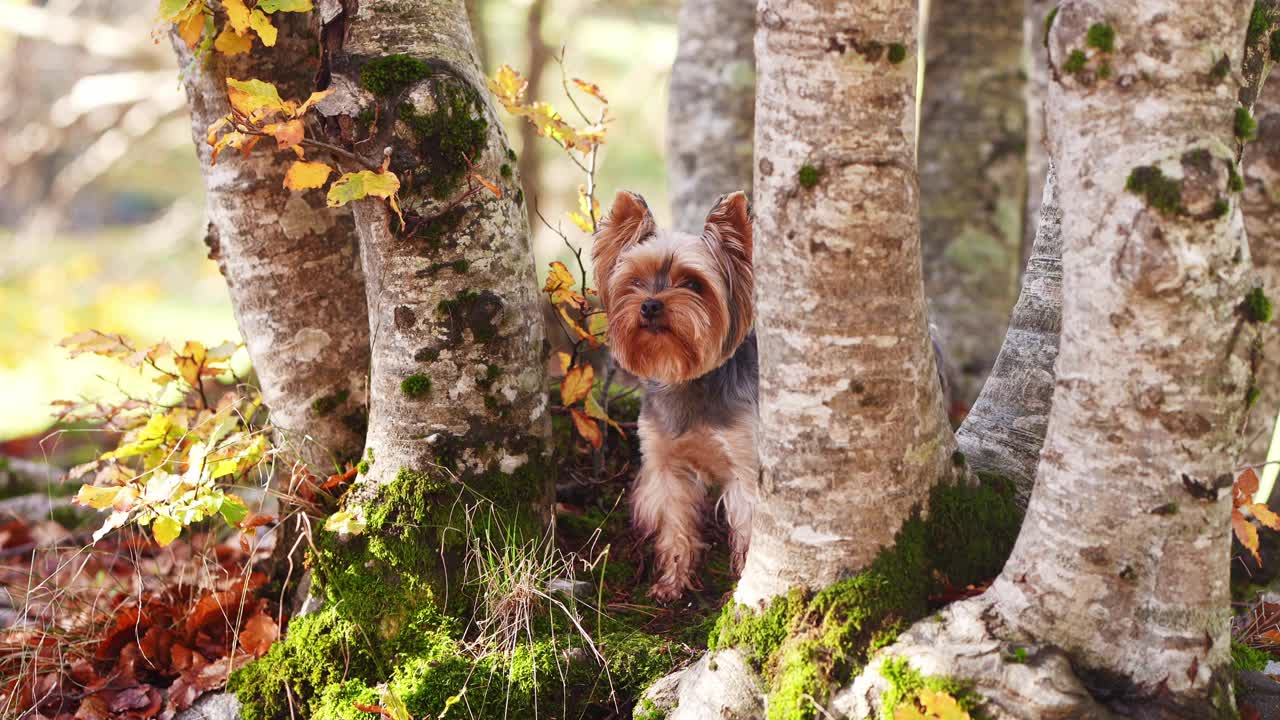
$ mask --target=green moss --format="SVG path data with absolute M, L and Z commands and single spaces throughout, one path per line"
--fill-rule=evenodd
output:
M 362 87 L 378 97 L 389 97 L 398 95 L 409 86 L 427 77 L 430 67 L 423 61 L 404 54 L 393 54 L 370 60 L 360 71 L 360 82 Z
M 1269 57 L 1274 62 L 1280 62 L 1280 30 L 1271 33 L 1269 40 Z
M 366 460 L 361 460 L 357 465 L 357 470 L 360 475 L 367 475 L 371 467 L 371 463 Z
M 1273 657 L 1265 651 L 1253 648 L 1234 639 L 1231 643 L 1231 654 L 1232 668 L 1236 673 L 1243 672 L 1262 672 Z
M 1255 3 L 1252 10 L 1247 30 L 1246 41 L 1246 45 L 1251 46 L 1260 40 L 1263 34 L 1267 32 L 1270 28 L 1271 22 L 1266 10 L 1261 4 Z
M 493 292 L 464 289 L 455 293 L 454 297 L 441 300 L 437 305 L 437 311 L 448 318 L 450 332 L 458 339 L 463 329 L 470 329 L 474 341 L 480 343 L 488 342 L 497 336 L 498 329 L 495 319 L 501 307 L 501 301 Z
M 1261 389 L 1255 385 L 1251 385 L 1246 392 L 1246 403 L 1247 407 L 1253 407 L 1261 397 Z
M 420 348 L 414 355 L 414 360 L 421 362 L 434 362 L 439 358 L 440 352 L 438 349 L 430 348 Z
M 1182 212 L 1181 197 L 1181 182 L 1165 176 L 1158 166 L 1141 166 L 1132 170 L 1126 181 L 1126 190 L 1144 197 L 1148 205 L 1167 215 L 1175 215 Z
M 906 45 L 899 43 L 891 43 L 888 47 L 888 59 L 891 64 L 899 64 L 905 60 L 907 53 Z
M 500 174 L 503 178 L 508 179 L 512 178 L 513 174 L 512 168 L 510 164 L 504 163 L 500 168 Z
M 493 384 L 502 374 L 502 369 L 498 366 L 494 364 L 487 364 L 485 370 L 484 376 L 477 380 L 477 385 L 485 389 L 489 389 Z
M 1048 45 L 1049 35 L 1059 10 L 1059 6 L 1055 6 L 1046 13 L 1043 22 L 1043 36 L 1042 41 L 1046 48 Z
M 1082 50 L 1077 49 L 1071 51 L 1066 62 L 1063 63 L 1062 68 L 1063 72 L 1070 74 L 1075 74 L 1083 70 L 1086 64 L 1088 59 L 1086 55 Z
M 976 710 L 981 698 L 972 691 L 972 686 L 956 679 L 936 676 L 926 676 L 911 666 L 905 657 L 888 657 L 881 666 L 881 675 L 889 682 L 889 686 L 880 696 L 881 709 L 880 716 L 883 720 L 892 720 L 898 706 L 903 703 L 914 702 L 920 691 L 925 689 L 950 695 L 964 711 L 971 712 Z
M 632 720 L 665 720 L 667 713 L 653 703 L 650 699 L 646 697 L 640 700 L 633 712 Z
M 1236 137 L 1243 142 L 1248 142 L 1256 139 L 1257 129 L 1257 123 L 1249 111 L 1249 110 L 1243 107 L 1238 107 L 1235 111 L 1233 130 Z
M 939 589 L 942 579 L 961 585 L 992 577 L 999 571 L 1016 537 L 1020 521 L 1012 484 L 992 476 L 980 476 L 977 486 L 940 485 L 931 492 L 928 516 L 917 515 L 902 525 L 892 548 L 883 552 L 865 571 L 835 583 L 812 596 L 797 588 L 756 614 L 740 604 L 726 607 L 708 639 L 709 649 L 734 646 L 769 680 L 769 720 L 815 720 L 818 716 L 813 701 L 824 702 L 832 685 L 843 683 L 864 665 L 871 650 L 890 644 L 908 623 L 926 615 L 926 600 L 931 590 Z
M 1254 323 L 1270 323 L 1273 317 L 1273 306 L 1272 302 L 1261 287 L 1253 287 L 1246 296 L 1243 305 L 1246 319 Z
M 807 189 L 815 187 L 819 181 L 821 176 L 821 171 L 817 168 L 808 164 L 804 164 L 800 169 L 798 173 L 798 179 L 801 186 Z
M 413 189 L 424 188 L 434 199 L 445 199 L 455 189 L 472 164 L 478 161 L 487 144 L 488 125 L 481 102 L 474 91 L 463 81 L 442 80 L 432 86 L 436 108 L 423 114 L 406 102 L 398 107 L 398 117 L 408 128 L 415 140 L 418 153 L 427 166 L 412 177 Z
M 951 460 L 953 465 L 958 468 L 962 468 L 966 465 L 967 461 L 965 454 L 961 450 L 957 449 L 953 451 Z
M 313 413 L 318 416 L 325 416 L 330 414 L 349 399 L 349 391 L 344 389 L 334 393 L 318 398 L 312 402 L 311 409 Z
M 1228 189 L 1232 192 L 1240 192 L 1244 190 L 1245 184 L 1243 178 L 1237 171 L 1235 163 L 1229 161 L 1228 165 L 1229 173 Z
M 265 720 L 289 716 L 289 697 L 314 697 L 329 685 L 341 683 L 348 678 L 374 678 L 382 674 L 373 653 L 369 638 L 359 623 L 343 618 L 334 607 L 326 607 L 317 613 L 293 618 L 288 626 L 285 639 L 272 645 L 267 654 L 231 674 L 227 687 L 242 702 L 241 717 L 245 720 Z
M 401 392 L 407 397 L 413 399 L 418 399 L 424 397 L 429 394 L 432 386 L 430 378 L 423 374 L 418 373 L 407 376 L 403 379 L 400 385 Z
M 1028 658 L 1027 648 L 1019 646 L 1014 648 L 1008 658 L 1012 662 L 1018 664 L 1024 664 Z
M 1230 211 L 1230 205 L 1227 200 L 1220 198 L 1214 201 L 1214 203 L 1210 210 L 1210 217 L 1216 219 L 1224 216 Z
M 1096 49 L 1104 53 L 1109 53 L 1114 49 L 1115 33 L 1114 29 L 1110 25 L 1103 23 L 1095 23 L 1088 28 L 1086 35 L 1086 46 Z
M 1111 73 L 1111 66 L 1109 62 L 1103 61 L 1099 67 L 1096 74 L 1098 79 L 1104 80 L 1110 77 Z

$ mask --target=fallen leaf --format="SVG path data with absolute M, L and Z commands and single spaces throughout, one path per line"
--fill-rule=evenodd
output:
M 261 612 L 248 619 L 239 635 L 239 645 L 246 652 L 256 657 L 262 657 L 279 637 L 279 628 L 275 620 L 265 613 Z

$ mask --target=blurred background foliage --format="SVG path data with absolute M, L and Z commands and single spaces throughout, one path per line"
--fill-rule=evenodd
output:
M 94 398 L 138 391 L 141 380 L 105 358 L 81 357 L 72 362 L 57 341 L 87 327 L 130 336 L 143 343 L 195 339 L 211 345 L 239 337 L 223 280 L 205 253 L 203 188 L 172 51 L 159 29 L 156 0 L 0 0 L 0 403 L 0 440 L 22 455 L 40 454 L 32 445 L 52 423 L 51 400 Z M 557 57 L 563 49 L 567 74 L 600 84 L 614 114 L 609 143 L 601 152 L 599 195 L 606 202 L 619 187 L 641 192 L 664 224 L 669 218 L 662 154 L 668 77 L 676 46 L 675 0 L 468 0 L 488 75 L 503 63 L 527 73 L 542 66 L 534 97 L 565 107 Z M 508 117 L 508 130 L 519 155 L 529 204 L 576 241 L 588 241 L 564 216 L 575 207 L 580 174 L 555 146 L 522 133 L 520 125 Z M 560 238 L 531 216 L 539 277 L 549 261 L 570 257 Z

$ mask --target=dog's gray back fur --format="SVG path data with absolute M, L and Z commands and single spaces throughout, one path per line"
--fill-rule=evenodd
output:
M 679 436 L 696 425 L 703 425 L 715 428 L 727 426 L 747 413 L 755 415 L 758 396 L 758 358 L 755 332 L 751 332 L 727 361 L 711 372 L 690 382 L 678 385 L 666 385 L 652 381 L 646 381 L 641 413 L 653 421 L 665 433 L 671 436 Z

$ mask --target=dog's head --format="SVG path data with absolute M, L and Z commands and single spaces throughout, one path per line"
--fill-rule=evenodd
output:
M 668 384 L 684 383 L 707 373 L 726 361 L 749 334 L 753 320 L 752 230 L 747 197 L 741 191 L 722 197 L 707 217 L 701 235 L 658 229 L 642 197 L 622 190 L 616 196 L 610 213 L 595 236 L 592 252 L 596 285 L 608 315 L 611 352 L 620 365 L 636 376 Z

